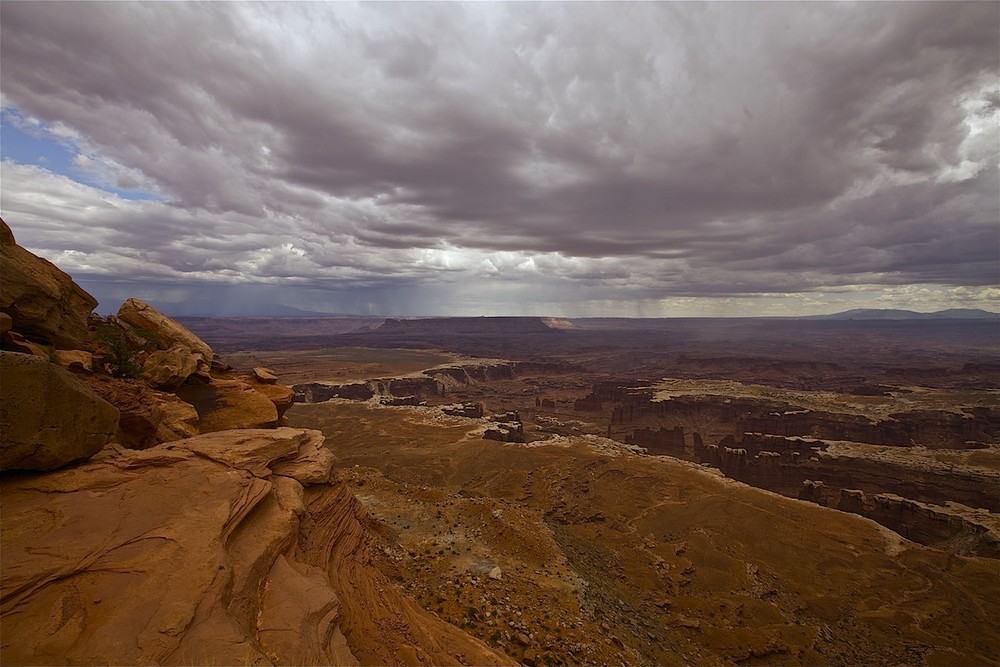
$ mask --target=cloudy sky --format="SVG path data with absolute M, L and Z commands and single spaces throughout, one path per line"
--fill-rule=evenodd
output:
M 113 311 L 128 296 L 142 297 L 170 312 L 243 313 L 282 305 L 311 311 L 380 314 L 623 316 L 815 314 L 859 307 L 1000 308 L 1000 2 L 728 3 L 269 3 L 5 2 L 0 3 L 0 95 L 2 102 L 0 211 L 22 245 L 58 264 Z

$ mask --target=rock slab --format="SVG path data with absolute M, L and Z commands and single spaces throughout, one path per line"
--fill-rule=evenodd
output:
M 118 427 L 119 410 L 92 392 L 88 386 L 65 369 L 37 356 L 5 351 L 0 354 L 0 470 L 51 470 L 91 457 L 112 440 Z
M 284 428 L 212 433 L 140 451 L 109 447 L 85 464 L 57 472 L 0 480 L 0 614 L 4 620 L 0 646 L 5 664 L 216 664 L 235 665 L 400 664 L 394 653 L 423 657 L 424 664 L 510 664 L 501 654 L 419 608 L 372 566 L 360 506 L 343 483 L 309 482 L 330 479 L 333 456 L 317 456 L 324 438 L 319 431 Z

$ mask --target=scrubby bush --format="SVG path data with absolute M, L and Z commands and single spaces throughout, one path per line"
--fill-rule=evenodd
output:
M 109 374 L 115 377 L 128 378 L 136 378 L 140 374 L 141 366 L 135 359 L 136 355 L 143 350 L 143 346 L 131 339 L 120 327 L 110 323 L 103 323 L 96 329 L 94 336 L 94 340 L 104 351 L 103 365 Z

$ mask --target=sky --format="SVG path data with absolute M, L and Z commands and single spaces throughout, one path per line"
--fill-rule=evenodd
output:
M 173 314 L 266 314 L 279 307 L 316 312 L 382 315 L 717 316 L 811 315 L 855 308 L 1000 308 L 1000 2 L 824 2 L 266 3 L 4 2 L 0 6 L 0 213 L 21 245 L 59 265 L 112 312 L 131 295 Z

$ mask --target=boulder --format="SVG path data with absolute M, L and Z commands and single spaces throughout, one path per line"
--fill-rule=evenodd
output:
M 177 396 L 194 406 L 199 416 L 198 428 L 201 433 L 206 433 L 231 429 L 254 428 L 266 428 L 276 426 L 279 418 L 275 404 L 266 396 L 242 380 L 215 379 L 211 384 L 183 385 L 177 389 Z
M 48 350 L 37 343 L 27 340 L 24 336 L 17 332 L 13 331 L 8 331 L 0 336 L 4 349 L 12 351 L 41 357 L 48 360 L 50 356 Z
M 104 376 L 89 376 L 90 386 L 97 394 L 120 410 L 119 428 L 116 434 L 116 442 L 133 449 L 144 449 L 161 443 L 174 441 L 198 435 L 198 414 L 194 407 L 173 394 L 154 390 L 139 381 L 108 378 Z
M 52 355 L 51 360 L 58 365 L 73 371 L 88 373 L 93 373 L 93 355 L 89 352 L 82 350 L 55 350 Z
M 16 244 L 13 234 L 7 224 L 0 220 L 0 309 L 11 318 L 11 328 L 32 340 L 67 349 L 82 348 L 87 336 L 87 318 L 99 302 L 82 289 L 65 273 L 52 264 Z
M 254 378 L 259 382 L 266 384 L 272 384 L 276 383 L 278 379 L 275 373 L 270 369 L 261 367 L 257 367 L 252 370 Z
M 211 348 L 187 328 L 164 315 L 151 306 L 135 298 L 128 298 L 118 311 L 118 318 L 124 322 L 140 330 L 148 337 L 155 341 L 160 349 L 167 350 L 175 345 L 179 344 L 187 348 L 196 354 L 200 354 L 204 361 L 208 363 L 212 362 L 214 355 Z
M 119 411 L 90 390 L 88 386 L 65 369 L 36 356 L 10 352 L 0 352 L 0 407 L 0 470 L 51 470 L 91 457 L 112 440 L 118 427 Z
M 250 383 L 254 389 L 268 397 L 272 401 L 277 411 L 279 420 L 284 414 L 294 403 L 295 397 L 295 393 L 292 388 L 282 384 L 273 383 L 251 382 Z
M 197 371 L 200 357 L 189 348 L 178 343 L 165 350 L 158 350 L 150 353 L 143 363 L 142 368 L 142 377 L 155 387 L 164 388 L 174 388 L 180 385 L 190 376 Z

